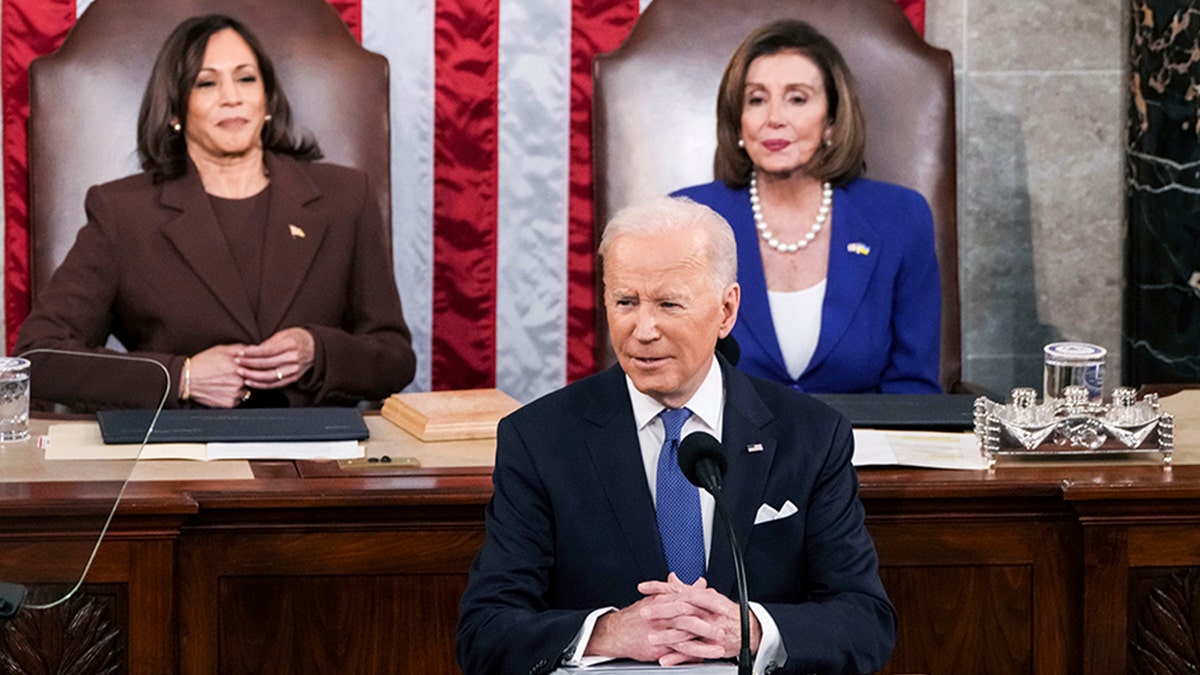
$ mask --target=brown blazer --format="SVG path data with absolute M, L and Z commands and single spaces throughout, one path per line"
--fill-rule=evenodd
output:
M 135 356 L 147 357 L 167 367 L 172 379 L 167 406 L 188 405 L 177 398 L 183 359 L 220 343 L 257 344 L 281 329 L 299 326 L 311 331 L 316 343 L 315 363 L 309 373 L 283 391 L 287 405 L 352 405 L 364 399 L 382 399 L 410 383 L 416 367 L 410 332 L 404 320 L 379 213 L 364 173 L 335 165 L 302 162 L 268 152 L 266 162 L 271 181 L 267 235 L 264 241 L 259 312 L 257 318 L 194 166 L 180 179 L 156 185 L 143 173 L 91 188 L 86 197 L 87 222 L 60 268 L 55 273 L 19 332 L 16 354 L 39 347 L 112 354 L 103 346 L 111 333 Z M 156 407 L 165 381 L 158 367 L 110 360 L 69 358 L 34 354 L 31 380 L 34 397 L 79 408 Z

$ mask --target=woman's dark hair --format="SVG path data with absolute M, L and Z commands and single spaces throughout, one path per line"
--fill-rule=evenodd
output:
M 841 54 L 831 41 L 806 22 L 786 19 L 767 24 L 753 31 L 735 51 L 723 74 L 717 102 L 717 148 L 714 159 L 714 176 L 732 188 L 742 188 L 748 184 L 753 165 L 746 151 L 738 146 L 747 72 L 756 58 L 786 52 L 797 53 L 810 59 L 821 72 L 828 105 L 828 119 L 831 133 L 830 144 L 819 146 L 804 170 L 818 180 L 840 185 L 862 175 L 864 168 L 865 144 L 865 119 L 852 75 Z
M 155 183 L 183 176 L 187 169 L 187 151 L 184 130 L 173 130 L 173 119 L 185 126 L 190 93 L 203 65 L 204 54 L 211 36 L 225 29 L 232 29 L 247 43 L 256 58 L 266 97 L 266 110 L 271 119 L 265 123 L 262 132 L 263 150 L 290 155 L 305 160 L 319 159 L 322 155 L 316 140 L 306 136 L 298 139 L 292 134 L 290 108 L 286 97 L 276 78 L 275 69 L 254 34 L 242 23 L 226 15 L 211 14 L 189 18 L 181 23 L 166 40 L 157 57 L 141 103 L 138 117 L 137 150 L 142 169 L 152 173 Z

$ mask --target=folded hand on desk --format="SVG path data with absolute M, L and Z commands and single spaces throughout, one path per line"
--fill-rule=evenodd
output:
M 656 662 L 664 666 L 737 656 L 741 643 L 739 605 L 707 586 L 703 576 L 692 585 L 685 584 L 672 572 L 666 581 L 647 581 L 639 584 L 638 589 L 645 597 L 628 607 L 601 616 L 597 621 L 585 654 L 617 658 L 623 657 L 645 662 Z M 761 628 L 755 616 L 751 615 L 751 649 L 756 653 L 761 639 Z
M 213 346 L 190 358 L 190 398 L 214 408 L 231 408 L 245 401 L 250 389 L 278 389 L 294 383 L 310 369 L 315 357 L 315 341 L 311 333 L 303 328 L 294 327 L 279 331 L 258 345 L 232 344 Z
M 294 327 L 279 331 L 258 345 L 246 346 L 237 359 L 239 367 L 238 372 L 245 380 L 245 387 L 257 389 L 272 389 L 290 385 L 306 373 L 313 364 L 315 356 L 315 341 L 311 333 L 302 328 Z
M 193 400 L 211 408 L 231 408 L 241 403 L 244 390 L 242 377 L 238 375 L 236 359 L 238 354 L 247 347 L 240 344 L 215 345 L 190 357 L 190 377 L 185 375 L 181 384 L 187 388 L 187 395 Z

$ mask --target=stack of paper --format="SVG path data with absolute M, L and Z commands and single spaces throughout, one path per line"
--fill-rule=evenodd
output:
M 976 436 L 969 432 L 961 433 L 854 429 L 855 450 L 852 462 L 854 466 L 887 465 L 953 469 L 986 469 L 986 463 L 981 454 Z
M 356 441 L 281 442 L 197 443 L 163 443 L 142 445 L 137 443 L 127 444 L 104 444 L 97 424 L 86 422 L 68 422 L 50 425 L 48 435 L 42 442 L 46 460 L 146 460 L 179 459 L 203 461 L 225 459 L 263 460 L 268 459 L 297 460 L 316 460 L 353 459 L 364 455 L 364 448 Z

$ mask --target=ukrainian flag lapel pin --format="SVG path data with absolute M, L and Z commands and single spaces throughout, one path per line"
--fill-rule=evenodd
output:
M 865 256 L 869 255 L 871 250 L 870 247 L 863 243 L 859 242 L 848 243 L 847 250 L 850 253 Z

